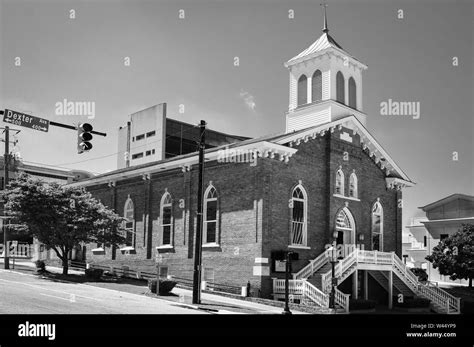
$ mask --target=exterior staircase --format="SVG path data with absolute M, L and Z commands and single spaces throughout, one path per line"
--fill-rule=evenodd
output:
M 394 294 L 401 294 L 405 297 L 409 297 L 414 295 L 413 291 L 406 285 L 404 283 L 398 276 L 394 276 L 393 279 Z M 377 271 L 369 271 L 369 273 L 384 289 L 388 291 L 389 280 L 387 272 Z
M 357 270 L 367 270 L 371 275 L 383 288 L 388 289 L 389 281 L 387 273 L 393 272 L 392 285 L 396 293 L 401 293 L 406 296 L 411 296 L 415 295 L 429 299 L 434 310 L 440 313 L 455 314 L 460 314 L 460 299 L 433 285 L 420 283 L 417 278 L 393 252 L 366 251 L 357 249 L 353 244 L 349 249 L 348 255 L 335 264 L 335 276 L 339 285 Z M 296 298 L 304 304 L 318 305 L 322 307 L 329 307 L 329 298 L 332 287 L 332 265 L 329 261 L 329 251 L 326 250 L 297 273 L 293 274 L 293 279 L 289 281 L 289 292 L 292 298 Z M 349 313 L 349 294 L 344 294 L 335 287 L 335 307 Z M 274 298 L 284 297 L 285 279 L 274 279 L 273 288 Z

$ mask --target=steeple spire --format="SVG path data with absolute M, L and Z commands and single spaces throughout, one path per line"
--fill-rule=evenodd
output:
M 319 5 L 322 6 L 324 9 L 324 25 L 323 30 L 322 28 L 323 33 L 327 33 L 329 30 L 327 24 L 327 20 L 326 7 L 328 6 L 324 1 L 323 3 Z

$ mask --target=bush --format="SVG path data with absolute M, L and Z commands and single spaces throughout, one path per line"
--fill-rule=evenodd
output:
M 167 294 L 175 287 L 177 283 L 173 281 L 169 280 L 161 280 L 160 278 L 159 285 L 159 295 L 163 295 Z M 149 279 L 148 282 L 148 287 L 152 293 L 157 293 L 157 279 Z
M 45 262 L 42 260 L 37 260 L 36 259 L 35 264 L 37 271 L 45 271 Z
M 372 300 L 358 299 L 350 299 L 349 304 L 349 310 L 363 310 L 374 309 L 376 306 L 376 301 Z
M 428 275 L 425 269 L 419 268 L 412 268 L 411 271 L 417 276 L 419 281 L 424 282 L 428 280 Z
M 414 298 L 405 298 L 403 302 L 401 303 L 398 302 L 398 298 L 394 296 L 393 304 L 394 302 L 394 306 L 404 308 L 426 308 L 430 307 L 430 300 L 428 299 L 416 297 Z
M 88 269 L 86 269 L 85 272 L 86 277 L 91 278 L 97 280 L 98 280 L 101 278 L 103 274 L 103 270 L 102 269 L 90 268 Z

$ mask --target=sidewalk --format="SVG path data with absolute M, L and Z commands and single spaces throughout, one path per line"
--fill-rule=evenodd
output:
M 131 279 L 121 279 L 120 283 L 114 282 L 87 282 L 81 284 L 105 288 L 140 295 L 145 295 L 172 302 L 177 306 L 181 306 L 206 311 L 210 313 L 221 314 L 282 314 L 283 308 L 228 297 L 209 293 L 201 293 L 201 304 L 192 304 L 192 290 L 188 289 L 175 287 L 169 295 L 158 296 L 149 292 L 147 284 L 142 281 Z M 36 265 L 32 262 L 22 260 L 16 261 L 14 270 L 12 260 L 10 260 L 10 271 L 25 272 L 33 273 Z M 50 266 L 46 266 L 46 270 L 51 273 L 58 274 L 62 274 L 62 268 Z M 69 269 L 68 275 L 84 275 L 84 271 L 74 270 Z M 305 314 L 305 312 L 301 312 L 290 309 L 293 314 Z M 3 259 L 0 259 L 1 268 L 3 270 Z

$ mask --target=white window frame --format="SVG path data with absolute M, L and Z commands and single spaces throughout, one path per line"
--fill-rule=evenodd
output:
M 379 199 L 372 205 L 371 214 L 371 241 L 372 251 L 374 248 L 373 239 L 373 235 L 375 234 L 379 234 L 379 247 L 378 251 L 383 251 L 383 222 L 384 218 L 383 214 L 383 207 L 379 200 Z M 379 216 L 380 218 L 380 229 L 379 227 L 380 232 L 378 233 L 374 233 L 374 227 L 373 229 L 374 221 L 374 216 Z M 374 212 L 375 207 L 379 207 L 379 212 Z
M 124 205 L 124 218 L 127 220 L 124 222 L 125 236 L 126 237 L 129 231 L 132 235 L 131 245 L 125 245 L 128 247 L 133 247 L 135 239 L 135 213 L 133 200 L 131 198 L 129 194 Z M 127 223 L 129 223 L 132 222 L 132 225 L 130 229 L 126 227 Z M 128 215 L 131 211 L 132 217 L 131 221 L 128 216 Z
M 341 167 L 338 167 L 340 168 L 336 171 L 335 188 L 335 194 L 338 195 L 345 196 L 345 177 Z M 340 178 L 340 187 L 338 186 L 339 176 Z M 340 188 L 340 191 L 341 192 L 338 192 L 338 188 Z
M 172 212 L 172 198 L 171 194 L 167 191 L 166 190 L 162 197 L 160 203 L 160 227 L 161 231 L 160 240 L 160 247 L 166 247 L 168 248 L 173 247 L 173 230 L 174 220 Z M 169 207 L 171 211 L 170 216 L 170 220 L 169 224 L 164 224 L 164 208 L 167 208 L 165 207 Z M 170 230 L 170 239 L 169 243 L 165 244 L 164 241 L 164 228 L 166 227 L 169 226 Z
M 220 242 L 219 237 L 219 206 L 217 189 L 210 183 L 206 190 L 204 194 L 203 215 L 203 227 L 204 231 L 203 236 L 203 246 L 219 246 Z M 216 220 L 207 220 L 207 207 L 209 202 L 216 201 Z M 215 228 L 215 242 L 208 242 L 208 223 L 215 222 L 216 227 Z M 215 192 L 214 196 L 210 198 L 208 197 L 211 190 L 214 190 Z
M 305 189 L 301 183 L 292 189 L 291 193 L 291 197 L 290 202 L 291 200 L 290 211 L 290 238 L 289 247 L 307 247 L 307 236 L 308 212 L 307 214 L 308 208 L 308 198 L 307 193 Z M 302 243 L 293 243 L 293 224 L 298 222 L 293 221 L 293 210 L 295 201 L 303 202 L 303 212 L 302 235 Z M 293 195 L 298 188 L 303 195 L 303 199 L 294 197 Z
M 349 197 L 358 198 L 358 179 L 356 174 L 354 170 L 350 175 L 349 180 Z M 353 189 L 351 194 L 351 192 L 351 185 L 353 185 Z

